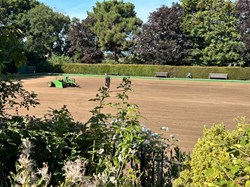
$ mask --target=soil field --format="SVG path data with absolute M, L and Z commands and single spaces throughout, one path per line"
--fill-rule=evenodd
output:
M 179 139 L 179 144 L 182 149 L 186 151 L 191 151 L 198 139 L 203 133 L 204 126 L 210 126 L 215 123 L 224 123 L 228 129 L 232 130 L 236 128 L 234 120 L 237 116 L 246 116 L 248 121 L 250 118 L 250 84 L 244 83 L 220 82 L 213 82 L 178 80 L 139 79 L 131 78 L 132 82 L 132 86 L 134 91 L 129 93 L 129 101 L 138 105 L 141 113 L 144 118 L 141 118 L 141 123 L 152 130 L 160 133 L 160 127 L 165 126 L 169 127 L 170 131 L 168 135 L 173 134 Z M 23 80 L 25 88 L 30 91 L 35 91 L 38 95 L 39 100 L 41 104 L 35 108 L 30 109 L 29 114 L 41 117 L 48 112 L 49 108 L 58 109 L 66 105 L 76 121 L 86 122 L 90 117 L 92 113 L 88 112 L 98 104 L 87 100 L 94 98 L 99 87 L 103 86 L 104 82 L 104 77 L 74 77 L 81 88 L 50 88 L 46 85 L 49 81 L 56 80 L 54 76 L 43 77 L 29 78 Z M 117 78 L 111 77 L 111 96 L 115 96 L 117 92 L 117 87 L 121 82 L 121 78 Z M 19 114 L 25 114 L 28 112 L 23 110 Z

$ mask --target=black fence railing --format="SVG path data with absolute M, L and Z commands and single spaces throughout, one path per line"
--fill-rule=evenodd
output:
M 144 187 L 172 187 L 172 185 L 173 179 L 177 178 L 182 170 L 183 162 L 184 160 L 182 152 L 180 151 L 178 147 L 173 148 L 175 149 L 167 150 L 163 148 L 158 150 L 147 150 L 147 148 L 143 146 L 141 146 L 140 155 L 140 170 L 142 175 L 141 178 L 141 186 Z

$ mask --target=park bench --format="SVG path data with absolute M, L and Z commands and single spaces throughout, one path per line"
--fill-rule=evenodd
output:
M 169 77 L 169 73 L 167 72 L 156 72 L 155 76 L 161 78 L 165 78 Z
M 212 79 L 228 79 L 228 74 L 220 73 L 209 73 L 209 77 L 207 78 Z

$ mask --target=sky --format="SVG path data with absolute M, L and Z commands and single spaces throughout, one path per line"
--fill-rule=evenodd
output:
M 79 20 L 85 19 L 87 15 L 87 11 L 91 12 L 97 1 L 98 0 L 38 0 L 38 1 L 43 3 L 57 11 L 63 13 L 71 18 L 75 17 L 81 19 Z M 163 5 L 167 6 L 171 6 L 173 2 L 178 2 L 178 0 L 124 0 L 124 2 L 130 2 L 134 4 L 135 6 L 135 11 L 137 12 L 137 16 L 145 22 L 146 22 L 150 13 L 156 10 L 162 6 Z M 99 0 L 100 3 L 103 0 Z

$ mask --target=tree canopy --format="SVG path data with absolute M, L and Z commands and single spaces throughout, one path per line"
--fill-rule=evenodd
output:
M 97 35 L 100 47 L 105 51 L 110 51 L 114 54 L 116 62 L 118 61 L 118 57 L 122 52 L 126 51 L 135 44 L 135 39 L 134 35 L 139 33 L 140 31 L 139 27 L 141 26 L 142 22 L 139 18 L 136 17 L 136 13 L 134 10 L 134 5 L 131 3 L 126 3 L 122 1 L 118 0 L 109 0 L 111 1 L 97 2 L 95 7 L 93 8 L 93 12 L 89 12 L 88 15 L 94 19 L 92 27 L 93 32 Z
M 65 36 L 67 32 L 69 23 L 70 23 L 70 18 L 66 16 L 61 13 L 55 12 L 50 8 L 44 5 L 45 4 L 41 4 L 28 11 L 26 15 L 23 18 L 23 24 L 28 28 L 26 31 L 24 41 L 25 39 L 25 46 L 28 52 L 32 53 L 36 53 L 40 55 L 40 57 L 47 54 L 47 53 L 56 52 L 60 54 L 63 52 L 65 43 Z
M 91 18 L 87 18 L 84 20 L 80 21 L 76 19 L 72 20 L 69 31 L 67 35 L 67 41 L 68 47 L 67 51 L 68 55 L 74 59 L 74 62 L 91 63 L 100 63 L 103 58 L 103 53 L 99 50 L 97 41 L 97 37 L 91 30 L 89 26 L 91 24 L 92 20 Z
M 241 50 L 243 47 L 241 36 L 237 30 L 237 26 L 238 20 L 235 15 L 235 3 L 230 1 L 220 0 L 181 0 L 185 12 L 185 16 L 183 17 L 182 26 L 183 30 L 190 36 L 191 36 L 194 43 L 195 44 L 193 49 L 192 56 L 197 65 L 203 65 L 209 65 L 207 66 L 216 65 L 221 66 L 230 65 L 231 63 L 243 65 L 243 61 L 241 57 Z
M 250 1 L 246 0 L 238 0 L 236 3 L 236 14 L 239 20 L 238 29 L 241 35 L 244 45 L 243 54 L 243 58 L 247 66 L 250 66 Z
M 53 53 L 57 56 L 66 56 L 74 59 L 70 62 L 98 63 L 102 61 L 105 53 L 106 59 L 110 53 L 112 58 L 123 63 L 143 63 L 169 65 L 200 65 L 207 66 L 250 65 L 250 2 L 246 0 L 239 0 L 235 2 L 228 0 L 180 0 L 181 4 L 174 4 L 170 7 L 164 6 L 160 7 L 150 14 L 147 22 L 143 26 L 141 21 L 136 15 L 135 8 L 132 3 L 121 0 L 108 0 L 96 3 L 92 12 L 88 12 L 88 17 L 83 20 L 73 20 L 61 13 L 36 0 L 5 0 L 0 2 L 0 16 L 1 36 L 1 58 L 7 58 L 6 52 L 13 53 L 12 49 L 7 52 L 8 46 L 3 44 L 12 37 L 6 38 L 6 28 L 12 27 L 15 31 L 16 45 L 16 53 L 23 52 L 20 48 L 24 48 L 25 53 L 28 61 L 34 63 L 42 61 Z M 14 66 L 14 60 L 4 61 L 9 66 Z
M 15 27 L 7 26 L 1 26 L 0 29 L 0 73 L 4 71 L 8 73 L 10 69 L 23 65 L 25 63 L 26 59 L 23 48 L 23 44 L 19 37 L 22 33 L 21 31 L 14 28 Z
M 142 32 L 139 37 L 139 45 L 137 49 L 141 57 L 145 63 L 149 63 L 165 65 L 180 65 L 189 64 L 186 58 L 189 51 L 188 46 L 190 45 L 189 41 L 180 28 L 181 20 L 182 15 L 183 17 L 183 9 L 179 4 L 175 4 L 170 8 L 163 6 L 150 14 L 148 22 L 142 26 Z
M 16 25 L 25 13 L 39 4 L 40 4 L 38 1 L 34 0 L 2 0 L 4 1 L 0 1 L 0 24 L 5 25 Z

